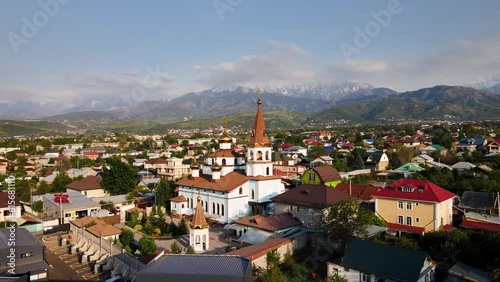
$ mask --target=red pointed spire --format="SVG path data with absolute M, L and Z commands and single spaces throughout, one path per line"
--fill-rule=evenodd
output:
M 266 133 L 264 120 L 262 114 L 261 105 L 262 103 L 260 97 L 260 89 L 258 89 L 258 99 L 257 104 L 258 106 L 251 138 L 250 139 L 249 146 L 252 147 L 266 147 L 270 145 L 270 143 Z

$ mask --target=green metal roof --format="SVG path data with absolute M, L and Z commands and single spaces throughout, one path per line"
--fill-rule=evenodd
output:
M 421 171 L 425 169 L 421 167 L 418 164 L 414 163 L 406 163 L 406 164 L 397 168 L 397 170 L 400 170 L 412 172 Z
M 427 254 L 422 251 L 416 251 L 357 239 L 354 239 L 348 244 L 343 261 L 339 264 L 345 267 L 372 274 L 389 279 L 397 281 L 417 281 L 427 258 Z

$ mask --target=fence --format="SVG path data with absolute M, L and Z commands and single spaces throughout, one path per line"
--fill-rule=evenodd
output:
M 91 243 L 99 247 L 100 253 L 106 252 L 108 253 L 116 259 L 117 259 L 129 266 L 131 272 L 130 276 L 135 276 L 141 269 L 145 267 L 145 264 L 137 259 L 137 257 L 125 251 L 113 243 L 113 238 L 103 239 L 94 235 L 83 228 L 71 228 L 75 231 L 74 234 L 75 238 L 74 243 L 77 239 L 82 237 L 87 239 Z

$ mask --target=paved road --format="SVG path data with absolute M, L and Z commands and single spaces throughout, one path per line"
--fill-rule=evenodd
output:
M 68 254 L 68 246 L 59 246 L 56 236 L 51 238 L 45 239 L 43 241 L 46 247 L 46 259 L 50 266 L 49 273 L 49 281 L 100 281 L 98 275 L 91 272 L 87 263 L 79 263 L 75 254 Z

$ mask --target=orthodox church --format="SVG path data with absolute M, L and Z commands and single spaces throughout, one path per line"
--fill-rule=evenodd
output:
M 243 155 L 231 149 L 232 138 L 227 133 L 225 124 L 224 131 L 219 140 L 220 149 L 209 155 L 204 164 L 198 164 L 195 160 L 191 166 L 192 173 L 190 177 L 179 180 L 176 184 L 178 188 L 178 196 L 171 199 L 171 213 L 178 216 L 189 215 L 194 215 L 196 206 L 200 204 L 206 218 L 225 224 L 255 214 L 266 214 L 273 209 L 271 198 L 286 191 L 280 177 L 273 175 L 273 164 L 271 159 L 272 147 L 267 136 L 261 106 L 260 89 L 257 104 L 257 111 L 251 137 L 246 152 L 247 159 L 246 163 Z

